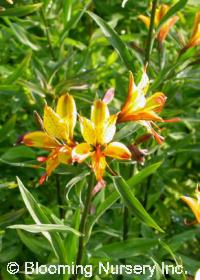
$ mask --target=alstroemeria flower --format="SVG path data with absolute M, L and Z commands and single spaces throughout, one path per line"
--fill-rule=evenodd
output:
M 159 33 L 157 34 L 157 38 L 160 43 L 162 43 L 165 39 L 169 32 L 171 28 L 176 22 L 179 18 L 178 16 L 173 16 L 167 20 L 162 26 L 160 29 Z M 156 10 L 154 24 L 156 28 L 159 24 L 162 18 L 166 15 L 170 8 L 168 5 L 162 4 Z M 148 29 L 149 29 L 150 25 L 150 17 L 145 16 L 140 14 L 138 18 L 142 20 L 144 22 Z
M 116 158 L 123 160 L 127 160 L 131 159 L 131 154 L 127 147 L 123 144 L 119 142 L 111 142 L 114 136 L 116 129 L 116 125 L 117 115 L 110 115 L 107 104 L 111 99 L 109 94 L 106 94 L 103 100 L 97 100 L 95 101 L 91 111 L 91 118 L 90 120 L 84 117 L 80 116 L 80 122 L 81 132 L 85 142 L 79 144 L 74 148 L 72 153 L 74 161 L 83 162 L 86 158 L 91 157 L 91 167 L 95 174 L 98 183 L 96 188 L 98 192 L 98 190 L 105 185 L 103 178 L 104 172 L 107 166 L 106 157 Z
M 153 134 L 158 143 L 161 143 L 163 139 L 152 127 L 152 122 L 157 121 L 165 121 L 157 113 L 161 112 L 166 100 L 166 96 L 161 92 L 157 92 L 149 97 L 145 97 L 149 86 L 149 79 L 146 73 L 146 70 L 144 70 L 140 83 L 136 86 L 134 82 L 134 78 L 132 73 L 130 71 L 130 77 L 128 93 L 127 99 L 122 107 L 121 112 L 119 113 L 117 122 L 120 123 L 130 121 L 140 121 L 141 124 L 146 127 L 149 132 Z
M 182 196 L 181 199 L 187 204 L 194 214 L 196 218 L 198 224 L 200 224 L 200 192 L 197 188 L 196 193 L 196 198 L 192 198 L 187 196 Z
M 196 46 L 200 46 L 200 12 L 198 12 L 197 14 L 196 12 L 195 18 L 193 30 L 192 36 L 190 37 L 189 41 L 185 47 L 183 48 L 186 49 Z
M 38 157 L 38 162 L 46 162 L 46 173 L 41 177 L 40 182 L 41 184 L 45 180 L 47 176 L 50 176 L 52 172 L 60 163 L 67 164 L 72 163 L 72 150 L 75 145 L 73 138 L 73 134 L 76 123 L 77 114 L 75 102 L 72 96 L 67 94 L 61 96 L 58 100 L 56 110 L 56 112 L 50 107 L 46 105 L 44 109 L 43 125 L 44 131 L 37 131 L 28 133 L 23 137 L 22 142 L 26 145 L 32 147 L 42 148 L 51 152 L 47 157 Z

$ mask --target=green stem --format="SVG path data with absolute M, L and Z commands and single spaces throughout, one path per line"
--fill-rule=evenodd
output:
M 79 237 L 79 244 L 77 256 L 76 262 L 76 266 L 81 264 L 82 260 L 84 246 L 85 236 L 87 236 L 86 231 L 86 224 L 87 218 L 89 211 L 91 203 L 92 197 L 92 193 L 94 182 L 94 176 L 95 175 L 91 174 L 90 180 L 87 191 L 85 204 L 84 206 L 84 210 L 82 215 L 80 224 L 79 228 L 79 232 L 83 234 Z M 76 274 L 70 279 L 74 280 L 78 279 L 78 274 Z
M 156 10 L 157 5 L 158 1 L 159 0 L 153 0 L 151 15 L 150 21 L 150 25 L 148 35 L 146 51 L 145 58 L 145 65 L 148 64 L 149 64 L 150 58 L 150 54 L 152 49 L 153 41 L 153 36 L 154 22 Z
M 40 12 L 41 16 L 41 17 L 43 21 L 45 28 L 46 35 L 49 47 L 50 52 L 53 60 L 57 60 L 56 59 L 53 48 L 51 42 L 49 32 L 49 28 L 48 23 L 46 19 L 45 14 L 43 9 L 42 8 Z
M 57 199 L 59 207 L 59 212 L 61 220 L 62 218 L 63 220 L 65 216 L 65 212 L 63 208 L 59 206 L 62 206 L 63 204 L 63 200 L 62 198 L 63 196 L 61 188 L 60 183 L 59 175 L 57 174 L 55 175 L 56 183 Z

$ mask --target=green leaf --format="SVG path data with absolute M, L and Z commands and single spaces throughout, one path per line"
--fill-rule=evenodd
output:
M 8 76 L 4 83 L 7 84 L 9 84 L 15 82 L 18 78 L 22 76 L 24 72 L 27 68 L 29 65 L 31 59 L 32 53 L 33 52 L 29 52 L 20 65 L 9 77 Z
M 18 229 L 17 232 L 22 242 L 29 250 L 35 254 L 40 257 L 43 256 L 45 256 L 46 251 L 47 252 L 49 253 L 51 250 L 51 248 L 45 239 L 41 237 L 40 238 L 38 237 L 32 236 L 29 234 L 25 233 L 22 231 Z
M 107 257 L 115 259 L 120 259 L 132 257 L 139 256 L 142 254 L 148 254 L 153 247 L 157 245 L 157 239 L 143 238 L 136 238 L 125 241 L 117 242 L 106 245 L 103 246 L 93 251 L 93 254 L 96 256 Z
M 114 137 L 114 141 L 118 141 L 120 140 L 128 137 L 135 133 L 138 128 L 139 128 L 138 124 L 134 122 L 129 122 L 131 123 L 128 123 L 124 126 L 117 132 L 116 133 Z
M 65 247 L 68 248 L 68 263 L 70 263 L 75 262 L 76 258 L 77 251 L 78 247 L 78 239 L 77 235 L 76 235 L 69 233 L 65 241 Z M 80 221 L 80 217 L 81 217 L 80 213 L 80 209 L 78 208 L 74 214 L 73 216 L 72 227 L 78 230 L 79 229 Z
M 76 47 L 78 49 L 82 50 L 86 49 L 86 45 L 85 45 L 81 42 L 73 39 L 71 38 L 65 38 L 64 41 L 65 44 L 71 46 Z
M 20 17 L 25 16 L 34 12 L 38 10 L 43 4 L 44 3 L 39 3 L 35 4 L 29 5 L 24 5 L 20 7 L 10 8 L 0 12 L 0 17 L 5 17 L 3 16 L 10 17 L 14 17 L 12 16 Z
M 11 148 L 6 151 L 1 157 L 1 159 L 6 160 L 4 161 L 14 162 L 19 159 L 35 159 L 36 155 L 34 151 L 32 149 L 25 146 L 18 146 Z
M 119 54 L 127 68 L 132 71 L 134 72 L 134 61 L 132 56 L 128 48 L 124 42 L 121 39 L 114 29 L 101 18 L 95 14 L 91 12 L 87 12 L 93 19 L 101 29 L 107 39 L 110 43 L 115 49 Z
M 11 223 L 15 221 L 21 217 L 25 212 L 25 209 L 23 208 L 21 209 L 9 212 L 5 214 L 0 216 L 0 227 L 2 227 Z
M 21 229 L 32 233 L 49 232 L 71 232 L 76 235 L 79 236 L 80 236 L 80 233 L 76 230 L 66 225 L 56 224 L 43 224 L 25 225 L 21 224 L 23 225 L 13 225 L 8 227 L 8 228 L 15 229 Z
M 119 195 L 117 191 L 114 191 L 112 194 L 107 197 L 106 198 L 99 206 L 97 209 L 95 214 L 92 220 L 88 223 L 87 230 L 87 234 L 86 239 L 89 240 L 92 230 L 94 226 L 102 215 L 119 199 Z
M 140 183 L 147 177 L 152 174 L 161 166 L 162 162 L 158 162 L 156 163 L 155 163 L 151 165 L 150 165 L 143 169 L 138 173 L 129 179 L 127 180 L 127 184 L 131 186 L 132 187 L 139 184 Z
M 147 225 L 156 229 L 161 232 L 164 232 L 147 212 L 139 201 L 134 195 L 129 186 L 124 179 L 120 176 L 114 176 L 113 178 L 114 184 L 117 190 L 123 199 L 128 208 L 141 220 L 145 222 Z
M 27 209 L 29 212 L 31 216 L 37 225 L 44 224 L 50 224 L 50 222 L 48 218 L 44 213 L 38 203 L 31 194 L 25 187 L 19 178 L 17 178 L 17 180 L 21 194 Z M 49 233 L 49 232 L 44 231 L 46 232 L 41 232 L 44 236 L 50 243 L 57 257 L 59 257 L 60 261 L 65 262 L 66 260 L 66 252 L 64 247 L 63 242 L 59 234 L 54 232 Z
M 178 1 L 174 6 L 172 6 L 166 14 L 161 20 L 157 28 L 156 33 L 158 33 L 160 29 L 166 21 L 174 15 L 180 10 L 187 4 L 188 0 L 182 0 Z
M 102 215 L 118 200 L 120 196 L 118 192 L 115 190 L 108 196 L 106 198 L 99 206 L 97 209 L 95 214 L 91 221 L 89 221 L 88 226 L 87 234 L 86 239 L 88 240 L 91 234 L 92 230 L 94 226 Z M 134 186 L 139 184 L 140 183 L 147 177 L 153 173 L 158 169 L 161 164 L 161 162 L 159 162 L 154 164 L 153 164 L 145 168 L 133 177 L 131 178 L 127 181 L 131 188 Z
M 63 0 L 63 8 L 64 22 L 65 24 L 70 21 L 72 12 L 72 8 L 73 0 Z
M 23 26 L 15 23 L 12 23 L 10 20 L 6 19 L 5 20 L 9 25 L 13 33 L 19 41 L 21 43 L 27 46 L 36 51 L 39 50 L 39 47 L 31 41 L 30 36 L 24 27 L 21 27 Z
M 3 126 L 0 131 L 0 143 L 2 142 L 9 137 L 15 126 L 16 120 L 16 115 L 13 115 Z
M 84 171 L 78 175 L 74 177 L 67 183 L 65 189 L 66 187 L 66 197 L 68 201 L 69 199 L 69 194 L 72 188 L 77 184 L 85 179 L 90 173 L 91 172 L 85 171 Z

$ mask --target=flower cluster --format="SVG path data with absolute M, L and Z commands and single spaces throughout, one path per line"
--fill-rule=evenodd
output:
M 157 35 L 157 40 L 161 43 L 164 41 L 168 34 L 172 26 L 176 23 L 179 18 L 178 16 L 174 15 L 165 22 L 161 27 Z M 161 4 L 156 10 L 154 22 L 155 27 L 158 27 L 161 21 L 165 15 L 166 15 L 170 8 L 168 5 L 165 4 Z M 150 24 L 150 17 L 148 17 L 143 15 L 139 15 L 139 19 L 141 19 L 144 23 L 149 30 Z
M 44 114 L 42 122 L 43 131 L 30 132 L 23 136 L 22 142 L 28 146 L 42 148 L 50 152 L 47 157 L 38 157 L 38 161 L 42 163 L 46 162 L 46 171 L 39 181 L 41 185 L 47 177 L 51 175 L 52 171 L 61 164 L 66 164 L 81 163 L 88 158 L 90 161 L 90 165 L 94 173 L 98 183 L 96 189 L 97 191 L 105 185 L 103 178 L 105 170 L 108 166 L 107 157 L 123 160 L 131 160 L 133 155 L 132 146 L 126 147 L 123 143 L 112 141 L 115 133 L 117 124 L 131 121 L 138 122 L 147 128 L 148 132 L 152 134 L 160 145 L 163 139 L 154 129 L 153 126 L 155 121 L 165 122 L 157 113 L 161 112 L 166 100 L 166 96 L 161 92 L 157 92 L 147 98 L 146 96 L 149 86 L 149 80 L 145 68 L 140 82 L 136 87 L 133 76 L 131 72 L 127 98 L 120 111 L 110 116 L 108 105 L 112 100 L 114 96 L 114 92 L 112 89 L 107 92 L 102 100 L 95 100 L 91 109 L 91 115 L 90 119 L 83 116 L 78 116 L 75 102 L 73 96 L 66 94 L 61 96 L 58 100 L 55 112 L 50 106 L 46 105 L 44 109 Z M 84 141 L 80 143 L 74 140 L 74 130 L 77 120 L 77 115 L 79 120 L 82 137 Z
M 167 4 L 162 4 L 157 8 L 155 13 L 154 24 L 156 28 L 161 25 L 156 36 L 158 42 L 162 44 L 163 42 L 166 38 L 170 31 L 170 30 L 179 19 L 178 15 L 173 15 L 162 24 L 160 25 L 163 19 L 167 14 L 169 12 L 170 8 Z M 184 46 L 182 50 L 182 53 L 188 49 L 196 46 L 200 46 L 200 12 L 197 12 L 195 16 L 193 27 L 193 31 L 188 41 Z M 150 17 L 143 15 L 139 15 L 138 18 L 143 21 L 147 28 L 149 29 L 150 27 Z

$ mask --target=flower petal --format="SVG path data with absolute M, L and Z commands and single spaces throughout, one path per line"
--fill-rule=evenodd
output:
M 198 33 L 199 29 L 200 19 L 200 12 L 197 12 L 195 15 L 195 19 L 194 24 L 192 36 L 194 36 Z
M 68 164 L 72 163 L 72 149 L 68 146 L 64 145 L 66 146 L 61 147 L 58 151 L 58 157 L 59 163 Z
M 138 85 L 138 90 L 142 92 L 144 96 L 147 92 L 149 87 L 150 82 L 148 76 L 146 72 L 146 66 L 143 71 L 143 73 L 140 81 Z
M 59 115 L 52 110 L 52 108 L 46 105 L 44 111 L 44 127 L 47 133 L 52 137 L 53 137 L 57 138 L 61 140 L 63 139 L 67 140 L 68 139 L 68 135 L 66 133 L 66 125 L 64 121 L 64 120 L 61 119 Z
M 138 18 L 142 20 L 148 29 L 149 29 L 150 25 L 150 18 L 146 16 L 142 15 L 139 15 Z
M 161 112 L 163 107 L 165 103 L 167 98 L 164 94 L 165 93 L 159 92 L 154 93 L 152 96 L 151 96 L 147 98 L 147 103 L 146 101 L 145 109 L 149 110 L 153 110 L 155 112 Z
M 46 172 L 47 176 L 50 176 L 53 171 L 53 169 L 54 171 L 59 164 L 58 155 L 58 154 L 57 150 L 53 150 L 51 154 L 48 157 L 46 163 Z
M 118 120 L 120 123 L 125 115 L 143 108 L 145 107 L 146 101 L 145 95 L 148 88 L 149 84 L 148 76 L 146 74 L 145 70 L 144 70 L 141 81 L 140 82 L 138 86 L 138 87 L 134 84 L 134 80 L 133 75 L 130 71 L 130 75 L 129 86 L 128 95 L 120 113 L 118 119 Z
M 88 119 L 84 117 L 81 117 L 79 118 L 80 122 L 81 132 L 84 139 L 88 144 L 95 145 L 96 143 L 96 135 L 94 126 L 93 122 Z
M 108 104 L 113 100 L 114 96 L 114 89 L 112 88 L 108 90 L 106 91 L 108 92 L 106 92 L 102 101 L 106 104 Z
M 161 28 L 159 32 L 157 37 L 160 42 L 162 43 L 165 39 L 170 31 L 171 27 L 177 22 L 179 18 L 178 16 L 173 16 L 175 17 L 170 18 Z
M 102 133 L 103 134 L 99 135 L 98 139 L 99 141 L 100 139 L 99 144 L 106 144 L 110 142 L 113 138 L 116 131 L 116 121 L 118 117 L 118 114 L 117 114 L 110 116 L 106 122 L 102 131 Z
M 100 126 L 104 124 L 104 123 L 108 118 L 110 114 L 109 113 L 108 107 L 106 103 L 100 100 L 96 100 L 94 103 L 93 107 L 92 105 L 91 116 L 91 121 L 94 123 L 95 127 L 100 125 Z
M 121 117 L 121 120 L 120 118 L 119 122 L 134 121 L 141 121 L 139 120 L 148 121 L 159 121 L 163 122 L 163 119 L 156 114 L 156 113 L 152 111 L 138 110 L 138 111 L 131 113 Z
M 102 179 L 98 181 L 93 190 L 92 193 L 93 197 L 95 195 L 102 189 L 106 186 L 106 182 Z
M 73 138 L 73 134 L 76 123 L 77 114 L 76 105 L 73 96 L 69 95 L 70 94 L 66 94 L 64 95 L 63 95 L 59 98 L 57 103 L 56 112 L 60 117 L 66 121 L 66 123 L 68 130 L 68 135 L 71 141 Z
M 100 100 L 96 100 L 98 101 L 95 101 L 93 106 L 92 107 L 91 116 L 91 120 L 94 124 L 94 126 L 96 137 L 96 142 L 99 144 L 104 144 L 103 138 L 104 130 L 105 126 L 110 114 L 109 113 L 108 107 L 106 103 Z
M 192 197 L 182 196 L 181 198 L 190 208 L 194 214 L 198 222 L 199 224 L 200 222 L 200 204 L 197 199 L 191 198 Z
M 52 138 L 46 133 L 41 131 L 34 131 L 36 132 L 31 132 L 26 134 L 23 138 L 22 141 L 25 145 L 33 147 L 46 148 L 54 148 L 59 146 L 59 144 Z
M 105 150 L 104 151 L 105 156 L 109 156 L 110 157 L 124 160 L 128 160 L 131 159 L 131 153 L 127 147 L 123 144 L 119 142 L 113 142 L 109 144 L 108 144 Z
M 123 106 L 122 107 L 121 112 L 126 112 L 129 108 L 132 103 L 133 94 L 134 88 L 135 90 L 134 78 L 133 74 L 130 70 L 129 75 L 129 83 L 128 94 L 125 102 Z
M 72 151 L 72 157 L 73 161 L 75 161 L 79 163 L 83 162 L 85 159 L 91 155 L 91 146 L 87 143 L 83 143 L 76 145 L 76 146 Z
M 105 171 L 107 163 L 106 162 L 105 156 L 98 154 L 100 153 L 95 152 L 92 157 L 92 168 L 95 174 L 97 181 L 101 181 L 103 177 L 103 175 Z

